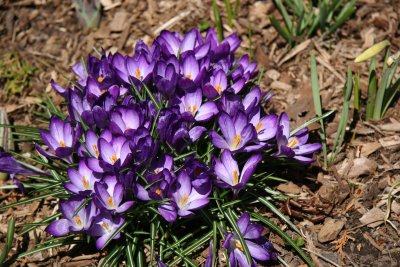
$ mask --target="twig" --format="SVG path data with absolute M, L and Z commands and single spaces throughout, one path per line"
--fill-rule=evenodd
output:
M 162 30 L 167 29 L 171 27 L 179 21 L 186 17 L 187 16 L 193 11 L 190 10 L 186 10 L 188 11 L 183 12 L 176 16 L 175 16 L 164 23 L 153 31 L 154 35 L 157 36 Z
M 337 267 L 341 267 L 341 266 L 329 259 L 320 254 L 308 249 L 304 248 L 304 250 L 317 256 L 327 262 Z

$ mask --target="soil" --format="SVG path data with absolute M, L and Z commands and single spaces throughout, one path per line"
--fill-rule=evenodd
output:
M 282 204 L 281 210 L 287 213 L 302 230 L 306 238 L 305 248 L 317 266 L 400 266 L 400 204 L 395 191 L 388 220 L 384 223 L 382 214 L 388 212 L 387 195 L 393 185 L 400 180 L 400 102 L 398 97 L 381 121 L 366 122 L 364 116 L 366 99 L 368 87 L 368 63 L 354 63 L 355 57 L 373 44 L 388 38 L 393 54 L 399 50 L 400 42 L 399 20 L 400 1 L 358 0 L 356 13 L 339 29 L 331 37 L 320 34 L 308 40 L 300 40 L 299 45 L 291 50 L 271 25 L 268 15 L 274 14 L 281 21 L 279 13 L 272 1 L 241 0 L 237 18 L 231 27 L 227 25 L 224 1 L 220 0 L 218 4 L 221 11 L 226 35 L 236 30 L 243 41 L 237 54 L 252 53 L 260 68 L 265 68 L 266 72 L 261 84 L 262 89 L 273 88 L 275 96 L 271 101 L 270 109 L 278 112 L 287 111 L 295 126 L 315 117 L 310 78 L 310 52 L 314 51 L 317 57 L 318 73 L 323 109 L 336 111 L 325 122 L 328 148 L 332 147 L 337 129 L 343 102 L 343 88 L 348 68 L 360 73 L 361 111 L 356 113 L 352 104 L 345 142 L 333 165 L 328 168 L 324 168 L 322 152 L 317 157 L 317 162 L 300 174 L 297 170 L 289 170 L 287 175 L 292 181 L 284 185 L 275 185 L 276 189 L 296 197 L 291 201 Z M 207 22 L 213 25 L 212 1 L 130 0 L 102 0 L 103 8 L 98 28 L 86 29 L 69 1 L 53 0 L 24 0 L 14 1 L 0 0 L 0 56 L 11 53 L 34 68 L 34 74 L 29 76 L 29 83 L 20 93 L 14 94 L 5 90 L 3 78 L 0 84 L 0 105 L 6 113 L 11 123 L 18 125 L 41 125 L 35 116 L 37 97 L 47 94 L 59 104 L 63 100 L 52 91 L 49 83 L 52 78 L 64 85 L 71 76 L 70 67 L 88 54 L 95 50 L 118 51 L 131 54 L 138 37 L 148 43 L 163 29 L 184 32 Z M 74 247 L 64 247 L 50 250 L 20 259 L 13 258 L 12 266 L 95 266 L 104 255 L 90 248 Z M 4 243 L 8 219 L 12 216 L 17 217 L 17 224 L 40 221 L 42 217 L 54 214 L 55 199 L 47 199 L 0 212 L 0 251 Z M 17 237 L 9 256 L 29 250 L 47 237 L 42 227 L 34 234 Z M 283 259 L 291 266 L 304 266 L 302 260 L 286 246 L 279 237 L 271 233 L 270 237 Z M 12 190 L 0 190 L 0 201 L 2 205 L 14 202 L 24 197 L 20 192 Z M 18 147 L 23 153 L 33 151 L 33 146 L 26 145 Z M 336 220 L 333 227 L 324 227 L 330 220 Z M 317 123 L 309 127 L 315 131 L 320 127 Z M 11 184 L 11 181 L 0 181 L 0 184 Z M 249 40 L 249 27 L 252 33 Z

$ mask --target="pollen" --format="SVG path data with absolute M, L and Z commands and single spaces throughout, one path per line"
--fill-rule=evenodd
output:
M 103 222 L 101 224 L 102 228 L 106 230 L 107 232 L 109 229 L 109 225 L 107 223 Z
M 291 138 L 290 138 L 288 143 L 287 146 L 291 148 L 295 148 L 298 144 L 299 143 L 297 139 L 298 138 L 293 137 Z
M 235 240 L 234 243 L 235 247 L 242 251 L 243 252 L 244 251 L 243 247 L 239 241 Z
M 182 199 L 181 198 L 180 205 L 181 207 L 185 205 L 188 201 L 188 197 L 185 193 Z
M 108 91 L 104 89 L 100 91 L 101 96 L 102 95 Z
M 185 76 L 189 79 L 192 79 L 192 77 L 190 73 Z
M 74 219 L 74 221 L 77 223 L 75 224 L 82 225 L 82 222 L 80 216 L 75 216 Z
M 61 147 L 66 147 L 66 145 L 64 141 L 62 139 L 61 141 L 60 139 L 59 144 Z
M 261 129 L 263 125 L 263 123 L 262 122 L 258 122 L 258 124 L 256 126 L 256 131 L 258 134 Z
M 88 181 L 85 177 L 82 177 L 82 183 L 85 189 L 87 190 L 91 189 L 90 188 Z
M 100 75 L 97 79 L 98 82 L 101 83 L 102 83 L 104 79 L 102 75 Z
M 162 190 L 158 188 L 155 190 L 155 193 L 160 196 L 162 192 Z
M 235 136 L 232 143 L 232 147 L 235 149 L 237 148 L 241 140 L 241 135 L 239 134 Z
M 215 88 L 219 95 L 221 95 L 222 91 L 222 87 L 219 83 Z
M 114 164 L 117 160 L 117 157 L 114 153 L 111 157 L 111 160 Z
M 113 198 L 112 197 L 108 197 L 107 200 L 107 202 L 110 208 L 114 208 Z
M 141 73 L 138 67 L 135 72 L 135 77 L 139 80 L 141 80 Z
M 233 179 L 234 177 L 233 184 L 234 186 L 238 184 L 239 182 L 239 177 L 238 172 L 239 171 L 235 170 L 233 172 Z
M 197 111 L 198 108 L 197 105 L 196 105 L 189 107 L 189 109 L 193 116 L 194 116 Z
M 96 158 L 100 157 L 99 156 L 99 152 L 98 148 L 96 144 L 92 145 L 92 147 L 94 151 Z

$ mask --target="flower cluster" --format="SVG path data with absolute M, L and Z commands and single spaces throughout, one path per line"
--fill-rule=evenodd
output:
M 231 198 L 235 198 L 244 189 L 263 160 L 275 158 L 289 158 L 305 164 L 312 162 L 311 154 L 320 149 L 321 144 L 307 144 L 308 133 L 306 128 L 291 136 L 288 115 L 265 114 L 264 106 L 273 94 L 264 92 L 256 85 L 257 75 L 256 62 L 251 62 L 247 54 L 237 59 L 234 54 L 241 42 L 235 33 L 219 42 L 215 32 L 211 29 L 203 36 L 196 28 L 183 35 L 164 30 L 150 47 L 138 40 L 133 57 L 102 52 L 101 58 L 91 56 L 85 61 L 72 67 L 78 78 L 65 89 L 52 80 L 52 87 L 65 98 L 69 114 L 66 118 L 54 116 L 50 119 L 49 130 L 41 130 L 40 135 L 43 143 L 36 145 L 37 150 L 45 157 L 52 161 L 62 161 L 70 166 L 66 173 L 67 178 L 64 187 L 72 195 L 59 203 L 63 218 L 54 221 L 45 230 L 55 236 L 62 236 L 71 233 L 84 233 L 97 238 L 96 247 L 101 250 L 111 238 L 118 239 L 121 233 L 115 231 L 132 219 L 132 214 L 145 207 L 151 206 L 165 221 L 171 223 L 181 218 L 192 216 L 200 209 L 213 204 L 210 197 L 214 190 L 232 190 Z M 249 215 L 244 213 L 240 218 L 238 224 L 246 240 L 257 239 L 258 243 L 246 241 L 254 259 L 263 261 L 275 257 L 265 240 L 260 244 L 262 228 L 249 223 Z M 228 234 L 224 246 L 230 253 L 232 267 L 244 260 L 242 247 L 235 234 Z

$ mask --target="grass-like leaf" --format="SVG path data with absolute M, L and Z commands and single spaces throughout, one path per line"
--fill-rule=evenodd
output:
M 331 115 L 334 111 L 332 110 L 328 112 L 327 112 L 321 116 L 314 118 L 304 123 L 295 129 L 290 132 L 290 136 L 292 136 L 298 132 L 299 131 L 306 127 L 307 127 L 312 124 Z
M 58 242 L 50 243 L 44 246 L 42 246 L 40 245 L 33 249 L 26 252 L 21 253 L 18 255 L 18 259 L 34 254 L 42 251 L 66 245 L 69 245 L 83 243 L 86 241 L 78 240 L 64 240 L 60 242 Z
M 55 196 L 65 192 L 64 188 L 63 190 L 60 190 L 53 192 L 48 193 L 33 197 L 13 203 L 6 205 L 0 207 L 0 211 L 13 207 L 29 203 L 34 201 L 43 199 L 51 196 Z
M 0 254 L 0 266 L 4 266 L 3 265 L 7 257 L 9 251 L 11 250 L 14 237 L 15 229 L 15 219 L 16 218 L 12 217 L 11 218 L 8 222 L 7 232 L 5 244 L 3 248 L 3 250 Z
M 222 23 L 219 9 L 217 4 L 217 0 L 213 0 L 213 10 L 214 18 L 217 30 L 218 38 L 220 42 L 224 39 L 223 28 L 223 27 Z
M 313 267 L 315 266 L 311 260 L 304 252 L 296 243 L 293 239 L 289 236 L 276 225 L 273 222 L 257 213 L 251 213 L 251 216 L 255 219 L 263 223 L 274 231 L 295 250 L 308 265 Z
M 313 99 L 315 111 L 316 115 L 320 117 L 322 116 L 322 108 L 320 95 L 318 81 L 318 75 L 315 55 L 312 51 L 311 56 L 311 79 L 312 85 Z M 321 118 L 320 123 L 321 129 L 320 127 L 319 133 L 321 140 L 324 159 L 324 166 L 327 167 L 327 151 L 326 138 L 323 120 Z

